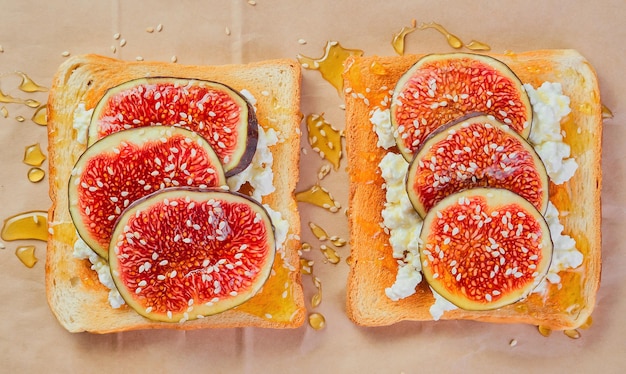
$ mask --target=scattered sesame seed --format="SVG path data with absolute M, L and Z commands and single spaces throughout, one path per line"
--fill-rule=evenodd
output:
M 144 57 L 138 56 L 136 58 L 137 61 L 143 61 L 144 59 L 142 58 Z
M 255 6 L 256 5 L 256 1 L 252 0 L 248 0 L 247 3 L 252 6 Z
M 160 23 L 159 23 L 156 28 L 157 33 L 158 32 L 161 32 L 163 29 L 163 25 Z
M 509 343 L 509 344 L 511 347 L 515 347 L 517 345 L 518 341 L 515 339 L 511 339 Z
M 177 56 L 175 55 L 173 55 L 170 60 L 171 60 L 172 63 L 176 63 L 177 61 Z
M 0 53 L 3 53 L 4 51 L 4 47 L 3 49 L 2 45 L 0 45 Z
M 127 43 L 125 39 L 121 39 L 119 43 L 120 48 L 121 47 L 124 47 L 126 44 Z
M 307 43 L 305 39 L 300 38 L 299 40 L 298 38 L 298 43 L 302 45 L 306 44 Z
M 68 51 L 63 51 L 61 54 L 62 57 L 66 57 L 70 56 L 70 52 Z
M 146 30 L 146 32 L 151 33 L 155 32 L 154 31 L 154 28 L 152 27 L 147 27 Z
M 225 34 L 227 35 L 231 35 L 231 31 L 229 27 L 225 27 Z

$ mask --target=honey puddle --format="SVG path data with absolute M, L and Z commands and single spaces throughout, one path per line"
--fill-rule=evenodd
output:
M 323 228 L 312 222 L 309 222 L 309 226 L 312 232 L 318 240 L 323 241 L 324 241 L 328 239 L 328 235 L 326 231 Z
M 343 64 L 346 59 L 351 56 L 363 56 L 363 50 L 353 49 L 348 49 L 344 48 L 336 41 L 328 41 L 325 47 L 324 55 L 320 58 L 316 59 L 298 54 L 297 58 L 303 68 L 310 70 L 317 70 L 321 73 L 322 77 L 335 87 L 340 95 L 342 95 L 343 85 L 343 80 L 342 76 L 343 68 Z
M 32 239 L 36 240 L 47 241 L 48 238 L 47 211 L 31 211 L 18 214 L 5 219 L 2 229 L 1 238 L 6 241 L 23 240 Z
M 335 200 L 329 192 L 328 190 L 318 184 L 316 184 L 307 190 L 296 193 L 296 200 L 299 202 L 303 202 L 312 204 L 323 208 L 333 213 L 337 212 L 341 207 L 340 203 Z
M 37 183 L 43 180 L 45 176 L 45 171 L 42 169 L 38 167 L 34 167 L 34 168 L 29 169 L 27 176 L 29 181 L 33 183 Z
M 309 136 L 308 137 L 308 141 L 315 152 L 319 154 L 322 159 L 326 159 L 331 162 L 335 170 L 339 168 L 342 155 L 342 135 L 340 131 L 334 127 L 324 119 L 323 115 L 311 114 L 306 117 L 306 123 Z
M 41 166 L 44 161 L 46 160 L 46 156 L 44 155 L 42 151 L 39 143 L 37 143 L 26 147 L 24 155 L 23 162 L 28 165 L 37 167 Z
M 17 248 L 15 253 L 22 263 L 29 268 L 31 268 L 35 265 L 38 260 L 34 253 L 35 249 L 35 246 L 30 245 L 28 246 L 21 246 Z
M 324 328 L 325 326 L 325 319 L 323 315 L 319 313 L 315 312 L 310 314 L 309 315 L 309 324 L 312 328 L 316 330 L 320 330 Z

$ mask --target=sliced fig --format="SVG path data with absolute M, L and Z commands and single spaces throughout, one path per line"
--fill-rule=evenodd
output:
M 425 218 L 420 236 L 421 241 L 420 256 L 424 277 L 432 288 L 443 297 L 460 308 L 467 310 L 486 310 L 499 308 L 523 299 L 533 290 L 546 275 L 550 265 L 553 247 L 547 223 L 539 211 L 525 199 L 508 190 L 493 188 L 473 188 L 449 195 L 430 210 Z
M 502 122 L 506 123 L 525 138 L 529 135 L 532 118 L 532 108 L 526 92 L 520 80 L 503 62 L 487 56 L 467 53 L 452 53 L 450 54 L 431 54 L 420 59 L 400 78 L 395 87 L 390 109 L 391 121 L 395 131 L 396 141 L 399 149 L 407 161 L 411 160 L 412 156 L 429 134 L 439 127 L 471 112 L 480 112 L 492 115 Z
M 95 143 L 82 154 L 73 169 L 69 182 L 69 206 L 72 219 L 81 238 L 96 252 L 107 259 L 110 240 L 115 221 L 132 202 L 155 191 L 168 187 L 185 186 L 211 187 L 225 185 L 225 178 L 219 159 L 209 144 L 199 135 L 188 130 L 170 127 L 148 127 L 121 131 L 108 136 Z
M 142 315 L 153 320 L 173 322 L 189 320 L 218 313 L 241 304 L 256 294 L 269 276 L 275 256 L 275 242 L 272 224 L 267 213 L 261 205 L 240 194 L 216 190 L 196 190 L 184 188 L 174 188 L 160 191 L 145 197 L 130 206 L 120 217 L 113 232 L 109 253 L 109 261 L 113 279 L 125 302 Z
M 254 109 L 240 93 L 223 84 L 211 81 L 165 77 L 149 77 L 129 81 L 108 90 L 95 107 L 89 127 L 89 144 L 112 133 L 126 129 L 139 127 L 161 125 L 182 127 L 199 133 L 211 144 L 222 163 L 227 176 L 233 175 L 245 169 L 250 163 L 255 152 L 258 135 L 258 126 Z
M 508 189 L 527 199 L 542 213 L 546 210 L 549 198 L 549 184 L 546 169 L 541 159 L 532 146 L 517 133 L 491 116 L 479 115 L 464 118 L 441 127 L 428 137 L 417 152 L 408 169 L 406 186 L 409 197 L 419 216 L 424 217 L 429 209 L 448 195 L 466 188 L 479 187 L 496 187 Z

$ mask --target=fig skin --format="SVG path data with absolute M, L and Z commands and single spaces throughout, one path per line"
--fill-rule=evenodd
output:
M 254 108 L 247 98 L 238 91 L 225 84 L 207 80 L 157 76 L 131 80 L 109 89 L 97 104 L 92 114 L 88 132 L 89 146 L 102 137 L 129 127 L 160 126 L 158 125 L 181 127 L 198 133 L 208 141 L 220 158 L 227 177 L 237 174 L 248 167 L 256 151 L 258 136 L 258 122 Z M 233 129 L 220 121 L 228 121 L 228 112 L 220 118 L 216 108 L 204 107 L 202 102 L 210 92 L 226 95 L 239 109 L 239 122 Z M 177 95 L 185 95 L 186 100 L 183 104 L 185 111 L 177 111 L 169 107 L 175 105 L 173 100 L 165 100 L 165 96 L 173 92 Z M 120 109 L 128 118 L 118 119 Z M 223 130 L 217 132 L 218 127 L 229 128 L 228 134 Z M 218 104 L 227 106 L 221 96 Z M 150 87 L 153 96 L 148 95 L 146 87 Z M 237 138 L 234 142 L 229 138 L 235 135 Z M 190 93 L 190 87 L 199 91 Z M 205 94 L 198 98 L 198 92 Z M 187 93 L 182 89 L 187 87 Z M 135 94 L 135 98 L 128 96 Z M 160 86 L 161 90 L 155 89 Z M 159 97 L 155 98 L 158 92 Z M 244 138 L 242 142 L 239 138 Z
M 436 129 L 427 137 L 418 150 L 409 165 L 405 184 L 409 198 L 418 214 L 423 218 L 431 207 L 447 195 L 464 189 L 476 187 L 493 187 L 509 189 L 530 201 L 541 213 L 545 213 L 549 199 L 549 178 L 543 162 L 530 143 L 506 125 L 498 121 L 492 116 L 481 113 L 471 113 Z M 458 140 L 468 140 L 466 145 L 456 144 Z M 464 147 L 450 149 L 450 145 Z M 505 149 L 506 145 L 515 149 Z M 469 142 L 473 137 L 475 142 Z M 514 153 L 515 157 L 508 158 Z M 497 143 L 495 137 L 501 142 Z
M 109 250 L 112 277 L 125 302 L 139 314 L 151 320 L 166 322 L 180 322 L 217 314 L 242 304 L 258 293 L 269 277 L 275 258 L 276 246 L 272 221 L 264 207 L 246 195 L 213 188 L 206 189 L 179 187 L 165 189 L 146 196 L 133 203 L 117 221 Z M 209 224 L 198 221 L 199 228 L 188 224 L 188 220 L 201 217 L 209 205 L 214 206 L 212 212 L 218 212 L 214 204 L 219 201 L 231 206 L 218 205 L 224 211 L 243 204 L 249 208 L 256 218 L 247 220 L 237 216 L 237 222 L 246 225 L 240 228 L 240 237 L 232 237 L 233 221 L 226 221 L 225 227 L 232 229 L 231 233 L 221 233 Z M 156 204 L 173 207 L 174 213 L 166 214 L 167 222 L 157 219 L 150 219 L 147 211 Z M 157 237 L 150 229 L 165 232 L 175 232 L 185 238 L 190 238 L 195 234 L 195 240 Z M 135 233 L 134 240 L 128 242 L 126 231 L 144 228 L 148 231 Z M 180 204 L 187 204 L 179 215 L 174 215 Z M 166 269 L 167 276 L 159 277 L 157 269 Z M 166 300 L 169 306 L 158 304 L 155 300 Z M 222 216 L 214 219 L 231 218 L 225 211 Z M 221 291 L 218 292 L 214 282 L 218 282 L 218 276 Z M 146 235 L 146 244 L 141 243 L 141 236 Z M 236 247 L 242 248 L 244 244 L 249 247 L 240 252 Z M 231 251 L 228 253 L 217 253 L 213 250 Z M 255 231 L 255 225 L 262 227 L 261 231 Z M 247 272 L 239 271 L 243 265 Z M 139 265 L 139 272 L 133 271 Z M 246 232 L 253 237 L 245 237 Z M 132 220 L 144 220 L 137 223 Z M 260 242 L 265 243 L 261 249 Z
M 458 52 L 445 54 L 432 54 L 422 57 L 397 81 L 391 101 L 390 119 L 395 132 L 397 146 L 405 158 L 409 162 L 426 137 L 437 128 L 457 118 L 472 112 L 483 112 L 494 116 L 499 120 L 508 124 L 525 138 L 529 136 L 532 119 L 532 108 L 527 94 L 519 78 L 501 61 L 485 55 Z M 484 75 L 480 73 L 492 72 Z
M 209 187 L 225 185 L 226 179 L 218 157 L 208 143 L 198 134 L 181 128 L 169 127 L 148 127 L 124 130 L 105 137 L 96 142 L 82 154 L 73 169 L 68 184 L 68 201 L 70 214 L 79 235 L 91 249 L 103 258 L 107 259 L 110 236 L 115 220 L 133 201 L 159 189 L 179 185 L 205 186 Z M 189 153 L 162 149 L 161 145 L 171 141 L 190 147 Z M 152 151 L 161 151 L 158 164 L 156 159 L 134 159 L 139 146 L 139 152 Z M 99 163 L 100 169 L 87 168 L 94 162 Z M 171 156 L 174 160 L 171 165 L 166 158 Z M 131 162 L 136 163 L 132 168 L 128 167 Z M 184 161 L 180 159 L 183 155 L 187 156 Z M 194 150 L 196 155 L 191 157 Z
M 473 188 L 449 195 L 430 210 L 425 218 L 420 237 L 420 257 L 424 278 L 434 291 L 461 309 L 475 311 L 497 309 L 524 299 L 545 278 L 550 266 L 553 248 L 548 225 L 539 211 L 526 200 L 511 191 L 495 188 Z

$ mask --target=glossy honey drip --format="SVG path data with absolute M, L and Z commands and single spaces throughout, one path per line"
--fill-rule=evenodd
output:
M 387 73 L 387 69 L 380 63 L 376 61 L 373 61 L 369 67 L 369 71 L 374 74 L 377 75 L 381 76 L 386 74 Z
M 591 316 L 590 315 L 585 322 L 578 328 L 583 329 L 587 329 L 592 326 L 593 320 Z
M 308 140 L 313 150 L 319 154 L 324 159 L 326 159 L 331 162 L 335 170 L 338 170 L 342 154 L 342 135 L 340 131 L 334 127 L 324 119 L 323 115 L 311 114 L 306 117 L 306 122 L 308 133 Z
M 325 47 L 324 55 L 320 58 L 316 59 L 298 54 L 297 58 L 303 68 L 311 70 L 317 70 L 321 73 L 322 77 L 335 87 L 340 95 L 342 95 L 343 85 L 343 80 L 342 76 L 343 68 L 343 64 L 346 59 L 351 56 L 363 56 L 363 50 L 353 49 L 348 49 L 344 48 L 336 41 L 328 41 Z
M 15 253 L 22 263 L 29 268 L 31 268 L 35 265 L 38 260 L 35 254 L 35 246 L 30 245 L 28 246 L 21 246 L 17 248 Z
M 550 336 L 552 330 L 544 326 L 538 326 L 538 330 L 540 334 L 546 337 Z
M 311 250 L 311 245 L 309 243 L 305 242 L 303 242 L 301 246 L 301 250 L 304 252 L 307 252 Z
M 14 97 L 10 95 L 3 93 L 0 89 L 0 103 L 17 104 L 25 104 L 26 100 L 19 98 Z
M 45 171 L 42 169 L 38 167 L 34 167 L 30 169 L 29 170 L 27 176 L 29 181 L 33 183 L 37 183 L 43 180 L 45 176 Z
M 405 40 L 406 36 L 416 30 L 416 21 L 413 19 L 411 27 L 403 27 L 398 33 L 394 34 L 391 43 L 394 50 L 398 55 L 404 55 L 405 49 Z
M 47 124 L 47 109 L 45 105 L 40 107 L 35 111 L 35 112 L 32 117 L 31 120 L 38 125 L 42 126 L 46 126 Z
M 610 119 L 614 117 L 613 113 L 612 112 L 606 105 L 602 104 L 601 108 L 602 118 L 605 119 Z
M 300 258 L 300 266 L 301 274 L 306 275 L 311 275 L 313 271 L 313 268 L 314 262 L 310 260 L 304 258 Z
M 317 277 L 313 276 L 313 282 L 317 290 L 317 292 L 312 296 L 311 303 L 312 307 L 314 308 L 318 307 L 321 303 L 322 299 L 322 287 L 321 280 Z
M 36 240 L 47 241 L 48 237 L 47 212 L 45 211 L 31 211 L 8 217 L 10 218 L 5 219 L 1 234 L 2 239 L 6 241 L 21 240 L 33 239 Z
M 448 43 L 452 48 L 458 49 L 463 47 L 463 43 L 460 38 L 453 34 L 447 31 L 443 26 L 439 24 L 434 22 L 428 23 L 423 23 L 418 26 L 418 29 L 423 30 L 430 28 L 434 29 L 441 33 L 441 34 L 445 36 Z
M 332 248 L 322 244 L 320 247 L 320 249 L 328 261 L 332 264 L 336 264 L 340 262 L 340 257 L 336 251 Z
M 581 336 L 580 332 L 578 330 L 574 329 L 569 329 L 571 330 L 564 330 L 564 334 L 568 337 L 574 339 L 579 339 Z
M 320 330 L 324 328 L 326 323 L 325 320 L 324 316 L 319 313 L 315 312 L 308 315 L 309 323 L 309 324 L 312 328 L 316 330 Z
M 340 203 L 334 200 L 334 199 L 328 190 L 318 184 L 316 184 L 307 190 L 296 193 L 296 200 L 299 202 L 303 202 L 312 204 L 321 207 L 334 213 L 338 211 L 341 207 Z
M 473 40 L 468 43 L 464 46 L 467 48 L 474 51 L 487 51 L 491 50 L 491 47 L 485 43 L 479 41 Z
M 25 152 L 23 162 L 28 165 L 38 167 L 45 161 L 46 157 L 42 151 L 39 143 L 38 143 L 25 147 Z
M 44 92 L 48 90 L 49 89 L 36 83 L 26 74 L 22 72 L 16 72 L 20 77 L 21 75 L 22 80 L 18 88 L 22 91 L 30 93 L 35 92 Z
M 41 106 L 41 104 L 39 101 L 32 99 L 26 99 L 25 101 L 24 99 L 24 104 L 29 107 L 32 108 L 37 108 Z
M 313 222 L 309 222 L 309 226 L 312 232 L 318 240 L 323 241 L 327 240 L 328 239 L 328 235 L 326 231 L 321 227 Z
M 342 247 L 346 245 L 347 243 L 348 242 L 344 239 L 337 236 L 331 236 L 329 239 L 330 242 L 337 247 Z
M 25 117 L 21 116 L 21 115 L 17 116 L 16 115 L 15 120 L 17 120 L 19 122 L 24 122 L 26 120 Z
M 0 113 L 4 118 L 8 118 L 9 113 L 6 107 L 4 106 L 3 105 L 0 109 Z

